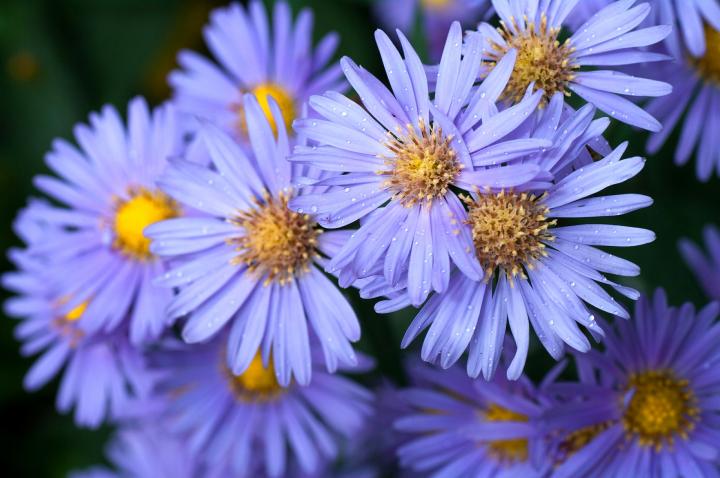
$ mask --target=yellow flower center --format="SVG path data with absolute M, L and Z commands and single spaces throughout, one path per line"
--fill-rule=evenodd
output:
M 295 103 L 291 94 L 283 87 L 274 83 L 263 83 L 252 89 L 251 92 L 256 98 L 275 135 L 277 135 L 277 126 L 270 107 L 269 98 L 272 98 L 278 105 L 284 121 L 286 129 L 289 133 L 292 132 L 292 124 L 297 115 Z M 241 105 L 237 107 L 238 119 L 238 127 L 243 134 L 247 136 L 247 122 L 244 110 Z
M 671 445 L 675 437 L 687 438 L 688 432 L 692 430 L 698 415 L 697 401 L 686 380 L 679 379 L 671 371 L 647 371 L 631 375 L 627 389 L 633 393 L 622 418 L 625 431 L 629 438 L 637 437 L 641 446 L 652 446 L 659 450 L 664 444 Z
M 240 254 L 233 259 L 234 264 L 245 264 L 252 271 L 256 270 L 266 277 L 265 286 L 274 281 L 284 284 L 291 280 L 294 276 L 308 271 L 311 261 L 316 254 L 317 238 L 321 231 L 309 215 L 291 211 L 288 207 L 289 194 L 281 193 L 277 199 L 266 194 L 262 201 L 255 200 L 257 207 L 249 211 L 241 212 L 232 222 L 245 230 L 243 235 L 229 240 L 230 244 L 235 245 Z
M 424 9 L 429 10 L 441 10 L 451 5 L 454 0 L 421 0 L 421 4 Z
M 239 400 L 244 402 L 253 401 L 270 401 L 280 396 L 286 390 L 277 383 L 277 381 L 272 361 L 271 360 L 266 368 L 263 364 L 261 355 L 258 353 L 254 357 L 246 371 L 238 376 L 234 376 L 228 371 L 230 387 L 235 397 Z
M 496 194 L 478 194 L 477 201 L 465 195 L 462 200 L 468 205 L 468 219 L 466 223 L 470 225 L 478 259 L 489 280 L 496 268 L 500 268 L 511 280 L 518 275 L 525 277 L 524 268 L 532 269 L 534 262 L 542 256 L 546 255 L 544 242 L 554 239 L 547 229 L 554 225 L 556 221 L 547 219 L 548 208 L 541 203 L 544 196 L 538 197 L 532 194 L 501 191 Z
M 87 309 L 88 303 L 89 302 L 85 301 L 75 307 L 71 310 L 64 316 L 64 320 L 71 322 L 78 321 L 76 320 L 80 319 Z
M 394 157 L 384 159 L 385 163 L 392 168 L 388 171 L 379 171 L 378 174 L 389 175 L 384 185 L 393 190 L 396 198 L 409 207 L 419 202 L 430 201 L 446 194 L 449 188 L 463 168 L 450 144 L 453 136 L 444 137 L 441 128 L 437 127 L 427 128 L 423 121 L 419 123 L 419 135 L 411 125 L 407 125 L 407 135 L 403 137 L 394 136 L 387 144 L 388 148 L 394 153 Z
M 704 78 L 711 81 L 720 82 L 720 32 L 705 24 L 706 53 L 703 57 L 693 61 L 697 69 Z
M 123 253 L 137 260 L 146 260 L 152 258 L 150 251 L 150 239 L 145 236 L 143 231 L 150 225 L 160 221 L 178 216 L 179 208 L 177 204 L 165 194 L 159 191 L 151 191 L 144 188 L 130 190 L 130 199 L 125 201 L 119 201 L 116 207 L 113 227 L 115 235 L 113 246 Z
M 525 462 L 528 458 L 528 440 L 520 438 L 519 439 L 499 440 L 490 441 L 485 444 L 487 447 L 491 456 L 495 457 L 498 461 L 508 463 Z M 513 411 L 495 404 L 491 404 L 483 414 L 484 419 L 491 422 L 528 422 L 528 417 L 522 414 Z
M 570 95 L 566 85 L 574 78 L 574 70 L 580 67 L 572 62 L 571 56 L 572 50 L 568 39 L 562 44 L 557 40 L 560 29 L 556 28 L 548 28 L 547 18 L 543 15 L 539 26 L 529 22 L 525 30 L 521 30 L 514 24 L 515 30 L 520 33 L 515 33 L 503 22 L 498 30 L 505 41 L 504 46 L 493 42 L 491 46 L 492 50 L 489 54 L 489 64 L 491 68 L 511 49 L 517 49 L 517 56 L 514 68 L 503 95 L 507 99 L 517 103 L 523 97 L 529 85 L 535 81 L 535 89 L 544 89 L 543 105 L 557 92 L 561 92 L 566 95 Z
M 575 431 L 567 435 L 563 441 L 559 444 L 555 461 L 557 465 L 564 463 L 573 455 L 592 441 L 596 437 L 611 426 L 613 422 L 604 422 L 599 424 L 588 426 Z

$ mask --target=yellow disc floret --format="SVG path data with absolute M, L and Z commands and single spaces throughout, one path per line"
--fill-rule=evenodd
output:
M 395 154 L 390 158 L 385 158 L 385 162 L 391 169 L 380 171 L 377 174 L 388 175 L 384 185 L 394 191 L 395 197 L 408 207 L 420 202 L 429 202 L 446 194 L 452 183 L 463 169 L 451 145 L 453 136 L 443 136 L 442 128 L 436 127 L 428 128 L 421 119 L 418 126 L 419 134 L 412 125 L 407 125 L 407 134 L 395 136 L 387 143 L 388 148 Z
M 317 237 L 321 232 L 309 215 L 291 211 L 288 207 L 289 195 L 282 193 L 276 198 L 266 194 L 262 201 L 256 200 L 256 208 L 240 213 L 232 222 L 244 230 L 243 235 L 229 240 L 230 244 L 235 245 L 240 254 L 234 258 L 233 263 L 246 265 L 250 271 L 257 271 L 264 275 L 266 285 L 274 281 L 285 284 L 295 276 L 308 271 L 311 261 L 316 254 Z
M 532 269 L 534 262 L 546 254 L 544 242 L 554 239 L 547 229 L 555 224 L 555 220 L 548 220 L 547 216 L 549 209 L 542 202 L 543 196 L 538 197 L 532 194 L 501 191 L 495 194 L 490 193 L 486 194 L 478 193 L 476 200 L 466 196 L 462 199 L 468 206 L 468 218 L 467 222 L 470 226 L 478 259 L 489 279 L 497 268 L 501 269 L 511 281 L 517 275 L 525 277 L 524 268 Z
M 292 124 L 297 115 L 297 112 L 294 98 L 284 87 L 275 83 L 262 83 L 253 88 L 250 92 L 255 96 L 273 131 L 277 136 L 277 126 L 270 105 L 270 97 L 277 103 L 283 118 L 286 131 L 292 132 Z M 236 108 L 238 115 L 238 126 L 241 132 L 245 135 L 247 134 L 247 122 L 244 109 L 241 106 Z
M 627 435 L 631 438 L 637 438 L 641 446 L 652 446 L 659 450 L 665 444 L 670 446 L 676 437 L 687 438 L 688 432 L 692 430 L 698 415 L 697 401 L 691 389 L 687 380 L 679 379 L 670 371 L 663 370 L 638 373 L 631 376 L 627 386 L 628 390 L 632 395 L 625 409 L 622 420 Z
M 527 461 L 528 457 L 528 439 L 519 438 L 517 439 L 499 440 L 495 440 L 485 443 L 491 456 L 503 463 L 514 463 Z M 527 416 L 500 406 L 496 404 L 490 404 L 483 414 L 484 419 L 491 422 L 528 422 Z
M 78 345 L 84 336 L 84 332 L 78 327 L 77 322 L 84 314 L 88 306 L 88 301 L 84 301 L 63 315 L 60 315 L 55 318 L 52 323 L 59 334 L 64 336 L 72 348 Z M 59 300 L 57 306 L 60 307 L 71 299 L 68 296 Z
M 571 55 L 573 51 L 569 39 L 562 43 L 558 41 L 559 28 L 548 28 L 547 19 L 543 13 L 539 26 L 531 22 L 523 29 L 519 28 L 513 21 L 513 28 L 509 28 L 505 23 L 501 22 L 502 27 L 497 30 L 505 41 L 504 45 L 492 42 L 489 54 L 489 64 L 491 68 L 511 49 L 517 49 L 517 57 L 513 71 L 502 96 L 514 102 L 520 101 L 531 83 L 535 82 L 535 89 L 544 89 L 543 105 L 557 92 L 569 95 L 567 87 L 569 83 L 574 77 L 574 72 L 579 66 L 574 63 Z
M 118 201 L 116 206 L 113 227 L 115 235 L 113 246 L 124 254 L 138 260 L 146 260 L 152 258 L 150 250 L 150 239 L 144 235 L 144 230 L 150 225 L 163 220 L 175 217 L 179 214 L 179 209 L 176 203 L 161 191 L 153 191 L 143 188 L 130 189 L 129 199 Z
M 705 27 L 706 51 L 703 57 L 693 60 L 695 65 L 701 76 L 707 80 L 716 82 L 720 82 L 720 32 L 707 25 Z
M 237 376 L 233 375 L 227 370 L 231 390 L 237 399 L 243 401 L 268 401 L 277 398 L 286 390 L 278 384 L 272 360 L 264 367 L 261 355 L 257 353 L 248 367 L 242 374 Z

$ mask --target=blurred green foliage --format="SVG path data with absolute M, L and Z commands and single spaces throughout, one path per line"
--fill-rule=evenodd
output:
M 54 137 L 71 138 L 73 124 L 86 120 L 88 112 L 110 102 L 123 111 L 129 98 L 142 93 L 155 105 L 170 94 L 164 79 L 174 65 L 176 51 L 186 47 L 202 50 L 201 29 L 214 2 L 179 0 L 3 0 L 0 4 L 0 188 L 3 197 L 0 212 L 0 251 L 19 244 L 10 227 L 16 212 L 33 192 L 31 176 L 47 170 L 42 160 Z M 13 321 L 3 316 L 0 322 L 0 406 L 2 475 L 12 477 L 28 476 L 37 477 L 65 476 L 68 471 L 103 462 L 103 443 L 110 430 L 92 431 L 75 429 L 71 417 L 58 415 L 53 408 L 57 382 L 32 395 L 22 390 L 22 378 L 32 361 L 19 355 L 19 348 L 12 336 Z M 619 251 L 622 256 L 641 264 L 643 275 L 627 282 L 645 291 L 664 285 L 673 303 L 688 300 L 701 304 L 705 299 L 676 251 L 677 240 L 684 235 L 697 239 L 704 224 L 715 221 L 720 207 L 715 195 L 719 190 L 717 178 L 706 184 L 697 183 L 692 166 L 677 168 L 671 163 L 676 137 L 659 155 L 649 158 L 644 173 L 613 191 L 645 193 L 656 199 L 653 207 L 612 221 L 653 229 L 659 237 L 652 245 Z M 376 73 L 380 67 L 372 36 L 375 25 L 369 0 L 309 0 L 292 2 L 293 6 L 308 5 L 316 12 L 315 32 L 317 36 L 334 29 L 342 34 L 340 51 Z M 352 297 L 363 322 L 364 335 L 360 348 L 376 357 L 381 371 L 401 380 L 399 341 L 411 315 L 407 312 L 388 317 L 375 315 L 371 305 Z M 630 140 L 629 155 L 641 155 L 647 135 L 615 123 L 607 136 L 613 146 L 624 140 Z M 540 377 L 551 361 L 538 349 L 529 359 L 529 373 Z M 416 31 L 412 38 L 421 43 L 424 35 Z M 10 267 L 3 254 L 2 271 Z

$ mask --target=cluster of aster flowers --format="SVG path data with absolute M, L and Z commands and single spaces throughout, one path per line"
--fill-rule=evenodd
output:
M 27 374 L 25 386 L 34 391 L 60 373 L 57 409 L 74 412 L 78 426 L 116 425 L 117 433 L 108 447 L 109 467 L 76 472 L 77 477 L 384 476 L 396 467 L 415 477 L 720 476 L 720 398 L 718 305 L 670 307 L 661 289 L 649 298 L 615 278 L 638 276 L 640 267 L 602 248 L 639 246 L 654 241 L 653 231 L 613 223 L 613 218 L 652 205 L 647 195 L 604 192 L 640 174 L 646 160 L 625 155 L 627 143 L 609 144 L 603 135 L 613 121 L 651 132 L 647 151 L 657 152 L 686 111 L 676 158 L 682 164 L 697 150 L 698 177 L 706 180 L 719 162 L 720 5 L 715 1 L 632 1 L 525 0 L 388 2 L 382 22 L 401 29 L 374 34 L 385 75 L 378 77 L 347 57 L 334 61 L 338 37 L 330 33 L 314 45 L 311 11 L 293 12 L 281 1 L 270 12 L 257 0 L 214 10 L 204 34 L 211 57 L 181 51 L 178 69 L 169 75 L 173 98 L 152 110 L 141 97 L 130 101 L 125 118 L 111 105 L 74 128 L 75 144 L 57 139 L 45 160 L 53 175 L 38 176 L 34 184 L 45 197 L 32 199 L 14 224 L 23 246 L 8 252 L 17 270 L 3 276 L 3 286 L 17 294 L 5 303 L 6 312 L 19 320 L 16 330 L 23 354 L 39 356 Z M 357 316 L 350 302 L 358 295 L 384 314 L 405 309 L 414 317 L 397 347 L 408 348 L 423 334 L 422 345 L 397 366 L 407 371 L 407 387 L 371 375 L 374 359 L 354 349 L 367 318 Z M 710 226 L 705 237 L 712 261 L 694 244 L 684 240 L 679 248 L 711 298 L 720 298 L 720 234 Z M 535 338 L 558 363 L 537 382 L 524 372 Z M 430 56 L 424 60 L 404 34 L 417 23 L 428 33 Z

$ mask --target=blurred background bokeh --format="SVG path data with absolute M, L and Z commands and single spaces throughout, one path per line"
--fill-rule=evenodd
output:
M 183 47 L 203 50 L 201 31 L 211 7 L 226 2 L 178 0 L 1 0 L 0 5 L 0 227 L 3 272 L 9 267 L 4 251 L 20 244 L 12 231 L 12 220 L 33 193 L 32 176 L 47 170 L 42 160 L 54 137 L 71 138 L 74 123 L 85 121 L 88 113 L 109 102 L 123 111 L 128 100 L 136 95 L 144 95 L 155 105 L 170 96 L 164 79 L 175 64 L 176 52 Z M 4 316 L 0 322 L 0 468 L 2 476 L 54 477 L 104 461 L 103 448 L 109 429 L 93 431 L 75 428 L 71 417 L 57 414 L 54 408 L 56 381 L 35 395 L 24 392 L 21 381 L 32 360 L 22 357 L 13 335 L 14 321 Z M 702 226 L 718 218 L 720 186 L 715 178 L 707 184 L 697 183 L 692 167 L 678 168 L 671 163 L 676 137 L 657 156 L 649 158 L 644 173 L 613 191 L 643 193 L 655 198 L 654 207 L 619 218 L 621 224 L 652 228 L 659 236 L 654 244 L 622 251 L 622 256 L 638 263 L 644 273 L 631 284 L 645 291 L 664 285 L 673 303 L 689 300 L 701 305 L 704 296 L 677 252 L 677 240 L 684 236 L 699 240 Z M 341 33 L 340 51 L 377 74 L 380 65 L 371 34 L 377 25 L 370 0 L 291 0 L 292 7 L 308 6 L 316 10 L 315 36 L 333 29 Z M 388 317 L 375 315 L 371 304 L 361 303 L 355 295 L 353 299 L 365 328 L 360 348 L 378 358 L 379 371 L 401 381 L 398 345 L 410 313 Z M 647 135 L 622 125 L 613 125 L 608 136 L 612 145 L 629 139 L 630 153 L 640 155 Z M 547 356 L 536 349 L 528 362 L 530 376 L 540 376 L 550 363 Z M 425 40 L 418 28 L 410 36 L 419 45 Z

